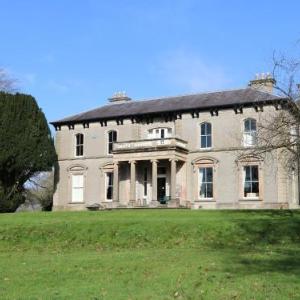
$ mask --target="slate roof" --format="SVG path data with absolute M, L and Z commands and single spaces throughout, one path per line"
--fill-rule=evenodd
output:
M 180 111 L 180 112 L 196 110 L 208 110 L 216 108 L 228 108 L 238 106 L 250 106 L 256 103 L 272 103 L 282 99 L 280 97 L 264 92 L 259 91 L 253 88 L 244 88 L 235 90 L 197 94 L 171 97 L 148 100 L 134 101 L 132 100 L 125 103 L 115 104 L 110 104 L 85 112 L 52 122 L 53 125 L 60 125 L 74 123 L 81 123 L 87 121 L 94 121 L 104 119 L 112 119 L 116 118 L 159 114 L 163 113 Z

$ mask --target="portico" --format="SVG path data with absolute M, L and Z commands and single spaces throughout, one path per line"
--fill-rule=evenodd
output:
M 182 177 L 186 178 L 185 169 L 186 155 L 188 152 L 185 141 L 175 138 L 168 138 L 163 140 L 159 139 L 140 141 L 134 141 L 118 142 L 114 144 L 113 149 L 114 174 L 113 199 L 116 205 L 128 198 L 127 204 L 131 206 L 146 206 L 155 207 L 162 204 L 169 206 L 179 206 L 183 188 L 182 187 L 185 183 Z M 122 192 L 120 194 L 120 184 L 121 180 L 123 185 Z M 181 180 L 176 179 L 180 176 Z

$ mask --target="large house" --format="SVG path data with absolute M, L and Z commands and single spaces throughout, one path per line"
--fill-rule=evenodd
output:
M 272 94 L 274 80 L 269 76 L 261 76 L 250 82 L 249 86 L 242 89 L 162 98 L 153 100 L 133 101 L 123 93 L 117 93 L 110 99 L 108 104 L 96 109 L 69 117 L 52 123 L 56 130 L 56 147 L 58 155 L 56 191 L 54 197 L 54 210 L 81 210 L 97 208 L 163 207 L 179 207 L 216 209 L 269 208 L 287 208 L 298 207 L 298 195 L 297 174 L 287 172 L 278 155 L 253 156 L 246 159 L 239 153 L 256 146 L 256 133 L 259 119 L 265 115 L 274 114 L 283 108 L 287 100 Z

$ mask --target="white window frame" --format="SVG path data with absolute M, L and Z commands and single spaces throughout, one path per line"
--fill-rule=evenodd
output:
M 210 200 L 214 199 L 214 167 L 212 166 L 206 165 L 204 166 L 199 166 L 198 169 L 198 199 L 201 200 Z M 207 184 L 211 184 L 212 186 L 212 197 L 201 197 L 200 193 L 201 191 L 201 186 L 203 183 L 207 185 Z M 200 170 L 203 169 L 208 169 L 208 168 L 212 170 L 212 181 L 207 181 L 203 182 L 201 177 L 201 173 Z
M 71 177 L 71 203 L 84 203 L 85 182 L 84 178 L 84 174 L 72 174 Z M 75 200 L 74 193 L 75 195 L 75 191 L 80 191 L 81 196 L 79 200 Z M 76 177 L 79 178 L 81 178 L 81 183 L 79 183 L 74 186 L 74 182 Z
M 157 127 L 159 128 L 155 128 L 148 130 L 148 139 L 164 139 L 172 137 L 172 128 L 166 127 Z M 163 136 L 165 137 L 162 137 Z
M 246 199 L 259 199 L 260 197 L 260 192 L 261 194 L 260 188 L 261 184 L 260 183 L 260 169 L 259 165 L 252 164 L 250 165 L 244 165 L 242 170 L 243 174 L 243 198 Z M 257 168 L 257 172 L 258 178 L 257 180 L 253 180 L 253 179 L 246 181 L 252 184 L 253 183 L 257 183 L 258 187 L 258 195 L 253 195 L 245 196 L 245 192 L 246 176 L 246 168 L 250 168 L 250 174 L 252 174 L 252 168 L 255 167 Z M 252 194 L 254 193 L 249 193 Z
M 202 122 L 200 125 L 200 149 L 211 149 L 213 144 L 212 126 L 213 125 L 209 122 Z M 210 147 L 204 147 L 202 144 L 202 137 L 205 137 L 206 139 L 206 143 L 207 145 L 207 140 L 209 136 L 210 138 L 210 143 L 211 143 Z M 202 134 L 202 125 L 207 125 L 206 124 L 210 125 L 210 134 L 207 134 L 207 126 L 204 128 L 206 128 L 205 133 L 206 134 Z
M 253 147 L 257 145 L 257 123 L 256 119 L 252 118 L 248 118 L 243 120 L 243 146 L 246 147 Z M 250 122 L 250 129 L 248 130 L 245 129 L 246 125 L 246 122 Z M 256 123 L 255 124 L 255 131 L 252 127 L 252 122 Z
M 116 142 L 117 142 L 118 138 L 118 131 L 116 130 L 111 130 L 107 132 L 107 153 L 108 155 L 112 155 L 112 152 L 110 152 L 110 143 L 112 146 L 112 151 L 113 149 L 113 143 Z M 112 133 L 115 132 L 116 136 L 116 137 L 115 141 L 110 142 L 110 134 Z
M 75 143 L 74 152 L 74 156 L 77 157 L 83 157 L 84 155 L 84 142 L 85 138 L 83 133 L 77 133 L 76 135 L 75 133 L 74 139 L 75 137 L 74 145 Z M 77 149 L 80 147 L 82 147 L 82 155 L 77 155 Z M 77 143 L 77 138 L 78 136 L 82 136 L 82 144 Z
M 113 179 L 114 181 L 113 171 L 107 171 L 109 172 L 105 172 L 105 201 L 110 202 L 114 201 L 113 200 L 113 186 L 114 184 Z M 109 187 L 111 187 L 111 199 L 107 198 L 107 192 Z M 111 176 L 111 179 L 112 183 L 113 184 L 109 185 L 109 176 Z

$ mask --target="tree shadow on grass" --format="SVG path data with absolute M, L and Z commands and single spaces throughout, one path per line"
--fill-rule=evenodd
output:
M 300 276 L 300 250 L 277 250 L 258 254 L 251 252 L 246 252 L 236 256 L 230 258 L 230 267 L 227 261 L 225 269 L 228 272 L 234 272 L 236 276 L 253 275 L 257 274 L 270 273 L 294 274 L 295 275 Z
M 252 274 L 268 272 L 292 273 L 300 276 L 300 216 L 299 212 L 287 211 L 264 211 L 260 218 L 247 218 L 249 219 L 242 218 L 233 220 L 241 238 L 238 254 L 232 258 L 232 263 L 237 269 L 237 274 Z

